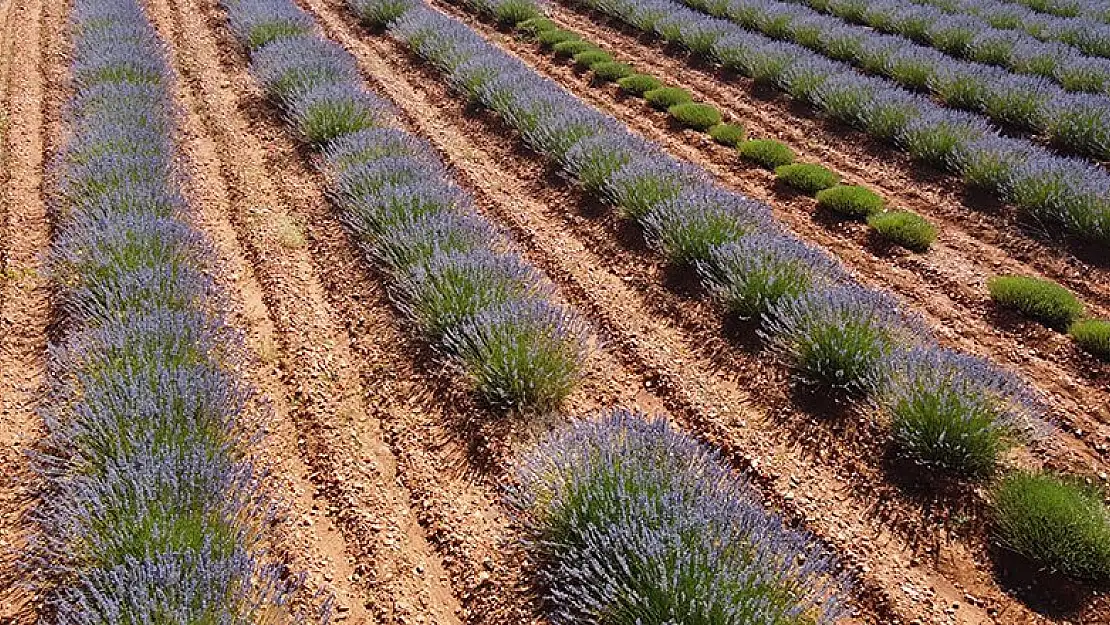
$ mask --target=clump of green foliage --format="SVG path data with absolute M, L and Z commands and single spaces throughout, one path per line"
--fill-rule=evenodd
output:
M 789 147 L 777 141 L 762 139 L 744 141 L 738 148 L 742 158 L 758 164 L 767 169 L 771 169 L 790 164 L 794 161 L 795 155 Z
M 708 104 L 692 103 L 677 104 L 668 108 L 668 113 L 677 121 L 684 126 L 698 130 L 705 131 L 714 126 L 721 123 L 722 119 L 721 113 L 714 107 Z
M 1076 479 L 1036 473 L 1016 473 L 1002 480 L 994 490 L 993 501 L 997 540 L 1007 548 L 1056 571 L 1078 578 L 1102 582 L 1110 580 L 1110 513 L 1103 501 L 1105 495 L 1100 489 L 1087 485 Z
M 622 91 L 636 95 L 643 95 L 649 92 L 663 87 L 663 83 L 653 76 L 646 74 L 635 74 L 619 79 L 617 82 Z
M 881 211 L 886 203 L 882 197 L 873 191 L 864 187 L 849 185 L 839 185 L 816 193 L 819 208 L 827 209 L 844 216 L 857 219 L 866 218 L 872 214 Z
M 1069 333 L 1081 348 L 1105 360 L 1110 360 L 1110 321 L 1092 318 L 1080 320 L 1073 323 L 1069 329 Z
M 775 169 L 776 178 L 786 184 L 798 190 L 811 195 L 834 186 L 840 182 L 840 176 L 834 172 L 819 165 L 807 163 L 796 163 L 780 166 Z
M 1075 295 L 1062 286 L 1049 280 L 1027 276 L 1007 275 L 992 278 L 988 283 L 988 290 L 992 299 L 1001 306 L 1011 309 L 1051 327 L 1065 329 L 1082 316 L 1084 309 L 1082 304 Z
M 708 132 L 711 138 L 718 143 L 731 147 L 737 147 L 746 137 L 746 130 L 742 125 L 729 123 L 720 123 L 709 128 Z
M 693 101 L 692 95 L 684 89 L 676 87 L 661 87 L 644 93 L 643 95 L 647 102 L 656 108 L 666 110 L 676 105 L 690 103 Z
M 937 228 L 925 218 L 915 213 L 908 211 L 889 211 L 872 213 L 867 219 L 868 225 L 884 238 L 890 240 L 907 249 L 917 252 L 927 251 L 935 240 L 937 235 Z

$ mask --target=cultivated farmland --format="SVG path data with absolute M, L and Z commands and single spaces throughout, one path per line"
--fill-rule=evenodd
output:
M 1110 624 L 1110 8 L 1084 0 L 0 0 L 0 176 L 0 625 L 360 623 L 502 625 Z

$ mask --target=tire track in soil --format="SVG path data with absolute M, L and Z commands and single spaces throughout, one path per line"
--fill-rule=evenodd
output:
M 1067 336 L 1031 322 L 1021 322 L 1016 315 L 996 314 L 984 295 L 986 272 L 980 271 L 970 278 L 949 276 L 948 271 L 930 265 L 924 256 L 903 255 L 897 266 L 857 245 L 851 237 L 832 232 L 813 221 L 815 202 L 809 197 L 777 188 L 772 172 L 743 166 L 733 152 L 697 133 L 675 130 L 665 116 L 636 99 L 618 98 L 615 87 L 603 89 L 592 88 L 587 77 L 537 51 L 534 45 L 512 39 L 468 13 L 438 0 L 432 3 L 480 31 L 483 35 L 594 106 L 625 122 L 632 130 L 661 144 L 676 157 L 701 165 L 725 185 L 773 205 L 775 216 L 800 236 L 833 252 L 853 269 L 862 282 L 896 292 L 927 319 L 942 344 L 991 359 L 1020 374 L 1045 393 L 1054 409 L 1052 418 L 1063 430 L 1060 437 L 1051 437 L 1042 444 L 1049 457 L 1062 458 L 1090 473 L 1110 473 L 1110 366 L 1080 352 Z M 974 261 L 958 259 L 964 268 L 957 273 L 967 274 Z M 1054 438 L 1064 438 L 1064 448 L 1060 448 Z M 866 238 L 861 226 L 856 226 L 861 238 Z M 700 146 L 691 145 L 691 137 L 700 141 Z M 1069 458 L 1078 453 L 1078 462 Z
M 961 274 L 959 263 L 934 258 L 954 253 L 978 259 L 998 272 L 1009 271 L 1043 274 L 1070 287 L 1104 312 L 1110 305 L 1110 265 L 1085 262 L 1073 254 L 1080 251 L 1066 246 L 1057 227 L 1021 222 L 1015 209 L 964 191 L 962 182 L 951 175 L 914 163 L 906 154 L 841 123 L 823 118 L 819 112 L 777 91 L 756 86 L 750 79 L 719 69 L 674 47 L 663 45 L 628 29 L 609 17 L 575 6 L 571 0 L 562 0 L 548 5 L 551 19 L 564 27 L 571 28 L 604 45 L 622 59 L 631 59 L 639 66 L 699 95 L 698 99 L 714 103 L 738 117 L 755 135 L 785 142 L 800 155 L 828 163 L 851 180 L 857 180 L 878 189 L 898 207 L 909 208 L 929 217 L 940 226 L 940 238 L 929 259 Z
M 283 549 L 311 571 L 314 585 L 337 593 L 336 618 L 359 623 L 399 623 L 415 610 L 437 623 L 453 623 L 458 605 L 442 580 L 441 568 L 414 522 L 409 494 L 395 482 L 393 457 L 384 447 L 367 406 L 347 337 L 327 302 L 316 270 L 304 245 L 294 241 L 298 226 L 288 209 L 287 189 L 280 187 L 281 173 L 266 162 L 266 143 L 247 130 L 238 95 L 249 78 L 224 72 L 210 23 L 196 7 L 168 1 L 150 3 L 152 17 L 171 50 L 171 60 L 181 77 L 178 96 L 184 107 L 183 134 L 195 170 L 192 191 L 199 196 L 204 226 L 233 258 L 230 280 L 243 290 L 244 314 L 253 341 L 274 363 L 259 381 L 272 393 L 277 420 L 267 450 L 281 477 L 279 486 L 295 498 L 294 513 L 283 523 Z
M 50 285 L 42 271 L 42 256 L 50 243 L 52 228 L 47 204 L 44 168 L 60 138 L 59 114 L 65 70 L 62 57 L 66 3 L 37 0 L 12 0 L 4 6 L 4 168 L 3 222 L 0 237 L 5 261 L 0 282 L 0 502 L 0 622 L 12 625 L 35 622 L 38 616 L 33 594 L 23 585 L 18 561 L 31 527 L 25 515 L 34 498 L 36 479 L 28 463 L 27 451 L 44 432 L 36 411 L 47 375 L 47 344 L 54 319 Z
M 568 229 L 533 210 L 536 202 L 520 200 L 532 194 L 542 207 L 582 201 L 571 192 L 550 191 L 554 178 L 535 166 L 511 167 L 510 163 L 533 161 L 527 154 L 499 148 L 505 129 L 476 127 L 465 109 L 444 93 L 436 77 L 418 69 L 399 45 L 382 39 L 362 40 L 342 9 L 313 0 L 305 5 L 324 20 L 326 31 L 358 57 L 365 71 L 377 79 L 382 90 L 409 113 L 408 122 L 418 127 L 470 181 L 481 180 L 479 197 L 502 194 L 514 201 L 496 217 L 512 224 L 513 233 L 528 244 L 528 256 L 553 276 L 570 300 L 591 314 L 607 342 L 622 347 L 616 355 L 640 376 L 688 428 L 703 431 L 702 437 L 723 446 L 737 466 L 752 468 L 765 494 L 842 550 L 849 562 L 863 566 L 869 611 L 882 613 L 881 622 L 920 617 L 923 607 L 943 622 L 958 618 L 963 622 L 992 622 L 987 612 L 1005 612 L 1008 622 L 1036 622 L 1036 617 L 1004 595 L 960 545 L 944 545 L 949 552 L 940 564 L 962 579 L 953 584 L 940 575 L 925 573 L 906 564 L 911 558 L 928 559 L 943 537 L 934 529 L 922 532 L 920 542 L 908 541 L 894 524 L 858 517 L 860 511 L 882 507 L 888 497 L 854 497 L 856 466 L 841 474 L 806 457 L 797 440 L 769 441 L 737 417 L 746 398 L 731 382 L 748 376 L 735 372 L 714 376 L 714 365 L 702 366 L 691 344 L 703 339 L 687 337 L 668 320 L 650 319 L 651 306 L 623 282 L 629 273 L 596 270 L 607 263 L 583 250 L 588 247 L 608 256 L 610 246 L 593 247 L 600 241 L 581 242 L 565 234 Z M 753 417 L 754 423 L 773 429 L 783 407 L 775 406 L 772 412 Z M 970 590 L 983 595 L 974 607 L 962 602 Z M 559 249 L 571 258 L 553 259 L 550 252 Z M 475 145 L 465 137 L 484 135 L 485 140 Z M 592 297 L 598 292 L 608 294 L 603 302 Z M 762 385 L 771 388 L 781 385 L 781 380 Z M 880 510 L 880 516 L 893 514 L 890 510 Z

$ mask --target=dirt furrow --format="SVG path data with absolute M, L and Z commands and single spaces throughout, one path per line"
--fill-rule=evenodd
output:
M 34 494 L 35 478 L 28 464 L 27 450 L 44 431 L 36 411 L 45 380 L 47 364 L 46 349 L 54 313 L 49 283 L 43 273 L 42 256 L 50 243 L 51 225 L 45 192 L 44 164 L 49 163 L 58 140 L 63 69 L 61 52 L 63 45 L 65 2 L 44 3 L 40 0 L 12 0 L 5 6 L 3 51 L 5 62 L 3 112 L 3 165 L 5 173 L 0 244 L 6 257 L 0 282 L 0 621 L 7 623 L 33 623 L 36 618 L 36 606 L 18 571 L 18 560 L 31 527 L 25 515 Z
M 908 156 L 837 122 L 823 119 L 818 112 L 772 89 L 756 86 L 751 80 L 728 72 L 717 71 L 681 50 L 660 44 L 636 32 L 632 32 L 607 17 L 581 9 L 568 0 L 548 5 L 553 21 L 582 33 L 623 58 L 632 59 L 639 68 L 659 75 L 734 114 L 756 136 L 774 138 L 791 145 L 802 158 L 832 165 L 837 171 L 878 189 L 896 205 L 928 215 L 940 228 L 942 235 L 932 257 L 948 251 L 991 263 L 1001 260 L 994 270 L 1044 274 L 1067 285 L 1104 310 L 1110 306 L 1110 265 L 1097 262 L 1099 251 L 1062 247 L 1063 234 L 1053 227 L 1020 222 L 1014 210 L 975 194 L 966 192 L 961 183 L 949 175 L 913 163 Z M 1090 263 L 1076 257 L 1077 253 L 1090 259 Z
M 736 387 L 774 373 L 750 356 L 731 370 L 720 361 L 731 360 L 726 352 L 710 358 L 699 347 L 711 332 L 690 336 L 680 314 L 663 313 L 656 301 L 676 302 L 672 293 L 642 295 L 636 270 L 618 266 L 600 257 L 630 257 L 629 253 L 580 234 L 597 224 L 569 228 L 563 217 L 568 206 L 593 215 L 578 215 L 578 222 L 596 221 L 598 207 L 590 205 L 527 154 L 510 148 L 503 128 L 477 117 L 443 91 L 436 76 L 415 68 L 401 47 L 380 38 L 362 40 L 342 8 L 314 0 L 305 4 L 324 19 L 328 33 L 350 49 L 387 94 L 408 113 L 409 122 L 429 137 L 485 200 L 481 205 L 511 227 L 516 238 L 526 244 L 528 256 L 554 278 L 570 301 L 591 315 L 612 351 L 687 426 L 726 449 L 739 467 L 754 468 L 766 494 L 839 548 L 863 572 L 864 592 L 885 623 L 895 614 L 907 621 L 932 612 L 941 620 L 959 618 L 961 622 L 991 622 L 990 613 L 1003 613 L 1019 622 L 1036 622 L 1036 617 L 1002 594 L 972 553 L 982 553 L 982 546 L 943 536 L 950 528 L 929 527 L 950 510 L 941 502 L 912 503 L 875 477 L 876 469 L 854 465 L 841 470 L 834 467 L 848 458 L 877 456 L 825 451 L 830 440 L 803 440 L 837 435 L 804 427 L 805 416 L 789 409 L 786 400 L 761 404 L 754 415 L 742 410 L 749 398 Z M 757 381 L 756 392 L 784 395 L 782 378 Z M 921 563 L 931 558 L 952 577 L 951 581 Z M 631 261 L 661 271 L 642 256 Z M 723 341 L 708 341 L 717 350 Z M 920 543 L 906 538 L 917 533 Z M 974 594 L 969 605 L 964 594 Z
M 714 144 L 703 135 L 675 129 L 668 119 L 639 100 L 619 97 L 614 88 L 598 89 L 583 74 L 540 53 L 532 44 L 518 41 L 475 19 L 472 15 L 440 2 L 441 8 L 461 18 L 547 76 L 566 86 L 586 101 L 626 122 L 633 130 L 656 141 L 677 156 L 700 165 L 726 185 L 773 205 L 776 217 L 801 236 L 834 252 L 866 283 L 895 291 L 925 316 L 943 344 L 989 358 L 1023 375 L 1046 394 L 1056 409 L 1051 417 L 1061 426 L 1066 444 L 1061 449 L 1055 436 L 1045 440 L 1046 452 L 1055 457 L 1068 457 L 1080 452 L 1085 471 L 1110 472 L 1110 366 L 1079 352 L 1068 337 L 1010 315 L 996 312 L 984 295 L 987 273 L 966 258 L 949 270 L 931 263 L 932 256 L 903 255 L 898 259 L 880 256 L 854 242 L 852 236 L 826 228 L 814 217 L 815 203 L 812 199 L 775 186 L 772 173 L 743 165 L 731 151 Z M 1078 439 L 1087 449 L 1076 448 L 1073 439 Z M 837 230 L 854 227 L 840 223 Z M 855 228 L 863 238 L 862 228 Z
M 249 130 L 244 104 L 251 99 L 251 80 L 241 72 L 225 71 L 219 41 L 211 35 L 217 17 L 196 7 L 170 1 L 150 3 L 159 30 L 171 46 L 173 62 L 180 75 L 179 95 L 185 109 L 184 132 L 195 167 L 193 181 L 210 228 L 222 239 L 235 243 L 256 286 L 258 317 L 270 317 L 258 330 L 262 352 L 271 362 L 273 377 L 266 385 L 277 395 L 279 421 L 276 441 L 270 446 L 281 455 L 272 459 L 293 481 L 293 490 L 301 495 L 286 528 L 291 544 L 311 547 L 305 556 L 318 583 L 337 593 L 337 616 L 357 623 L 394 622 L 413 609 L 442 624 L 455 622 L 458 605 L 443 578 L 441 566 L 415 521 L 410 494 L 395 481 L 394 460 L 375 426 L 374 411 L 364 400 L 365 388 L 351 352 L 351 340 L 328 303 L 299 222 L 280 181 L 285 172 L 268 162 L 267 142 Z

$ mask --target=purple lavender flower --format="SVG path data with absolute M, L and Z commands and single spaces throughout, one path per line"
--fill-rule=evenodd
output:
M 647 240 L 665 255 L 670 262 L 680 266 L 707 260 L 714 247 L 733 242 L 758 229 L 771 228 L 770 208 L 764 204 L 708 186 L 693 186 L 670 199 L 661 202 L 641 219 Z
M 535 270 L 513 254 L 497 254 L 483 249 L 467 252 L 451 252 L 434 256 L 399 276 L 396 287 L 398 304 L 401 310 L 416 322 L 424 332 L 434 337 L 440 337 L 448 330 L 488 307 L 508 301 L 551 296 L 551 288 Z
M 806 535 L 786 529 L 781 520 L 755 503 L 745 483 L 732 475 L 719 457 L 663 422 L 618 408 L 594 421 L 582 421 L 550 435 L 525 457 L 509 495 L 534 537 L 532 545 L 540 559 L 555 623 L 610 622 L 631 625 L 650 615 L 659 622 L 784 623 L 803 619 L 822 624 L 833 623 L 841 614 L 838 596 L 847 589 L 834 560 Z
M 533 297 L 512 298 L 488 307 L 460 324 L 448 329 L 443 340 L 444 347 L 458 362 L 482 397 L 489 403 L 506 409 L 547 411 L 556 408 L 571 391 L 579 378 L 587 354 L 589 331 L 585 323 L 565 308 Z
M 674 198 L 685 191 L 705 186 L 708 180 L 705 172 L 687 163 L 673 160 L 644 150 L 638 153 L 630 150 L 624 154 L 616 151 L 610 151 L 604 143 L 598 142 L 594 152 L 596 160 L 605 161 L 606 168 L 602 190 L 611 203 L 620 207 L 625 215 L 638 220 L 661 203 Z M 602 178 L 602 174 L 587 170 L 588 176 Z M 615 164 L 615 159 L 619 156 L 627 158 L 624 163 Z
M 847 285 L 828 289 L 814 289 L 793 297 L 781 298 L 765 315 L 762 333 L 778 357 L 794 368 L 805 382 L 854 394 L 867 394 L 876 388 L 884 359 L 898 343 L 915 342 L 928 333 L 920 319 L 901 310 L 897 302 L 888 294 L 853 285 Z
M 712 249 L 707 258 L 696 265 L 708 292 L 730 313 L 744 319 L 759 318 L 783 298 L 796 297 L 814 288 L 823 288 L 845 279 L 845 270 L 826 253 L 793 237 L 776 232 L 756 231 L 741 237 L 735 241 Z
M 892 353 L 887 362 L 879 400 L 886 415 L 891 419 L 894 442 L 899 454 L 934 471 L 972 478 L 988 477 L 996 468 L 1006 449 L 1040 429 L 1041 402 L 1033 395 L 1029 387 L 1013 376 L 976 357 L 930 346 Z
M 269 95 L 283 105 L 291 103 L 304 94 L 321 85 L 336 83 L 356 83 L 360 78 L 354 58 L 338 45 L 310 35 L 275 40 L 251 55 L 251 72 L 263 86 Z

